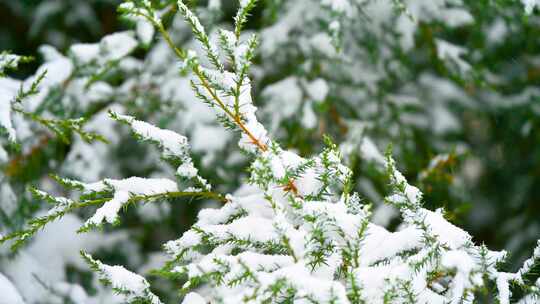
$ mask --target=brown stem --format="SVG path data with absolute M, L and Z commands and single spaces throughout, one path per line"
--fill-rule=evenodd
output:
M 227 108 L 225 104 L 213 90 L 196 64 L 192 69 L 200 81 L 203 86 L 208 92 L 217 104 L 236 124 L 249 138 L 256 147 L 262 152 L 266 152 L 268 148 L 266 144 L 259 141 L 247 128 L 242 121 L 239 115 L 236 115 Z M 174 52 L 179 59 L 185 60 L 186 58 L 185 52 L 177 47 L 172 40 L 169 34 L 162 24 L 155 22 L 152 18 L 145 16 L 151 22 L 155 25 L 164 38 L 165 41 Z M 284 190 L 287 192 L 292 192 L 295 196 L 299 196 L 297 187 L 294 184 L 294 180 L 289 180 L 287 184 L 283 186 Z

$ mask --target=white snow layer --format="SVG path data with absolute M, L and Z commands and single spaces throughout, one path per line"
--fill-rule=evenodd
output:
M 120 180 L 105 179 L 101 185 L 104 191 L 105 190 L 109 189 L 113 191 L 113 198 L 103 204 L 103 206 L 98 209 L 92 217 L 87 220 L 85 226 L 97 225 L 101 224 L 104 220 L 109 223 L 113 223 L 117 220 L 120 209 L 134 196 L 149 196 L 169 193 L 178 191 L 178 187 L 175 181 L 162 178 L 148 178 L 133 177 Z
M 1 273 L 0 274 L 0 304 L 23 304 L 25 303 L 22 298 L 21 296 L 13 284 Z

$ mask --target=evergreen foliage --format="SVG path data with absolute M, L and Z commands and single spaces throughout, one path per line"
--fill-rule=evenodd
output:
M 239 0 L 233 14 L 222 14 L 230 4 L 212 0 L 202 5 L 185 1 L 127 0 L 117 10 L 135 29 L 108 34 L 97 43 L 75 43 L 64 53 L 47 44 L 39 49 L 45 62 L 24 81 L 7 76 L 32 58 L 1 52 L 0 58 L 0 125 L 2 134 L 0 190 L 0 245 L 13 248 L 14 256 L 1 249 L 0 288 L 9 303 L 173 303 L 182 298 L 184 303 L 534 303 L 540 302 L 540 242 L 537 235 L 510 238 L 520 255 L 533 239 L 536 243 L 532 253 L 520 266 L 503 250 L 491 250 L 455 223 L 464 200 L 479 199 L 479 207 L 485 206 L 485 190 L 473 165 L 454 173 L 476 143 L 466 144 L 464 140 L 481 129 L 467 126 L 478 122 L 467 117 L 468 111 L 488 120 L 505 110 L 527 113 L 527 120 L 518 123 L 525 142 L 534 140 L 539 117 L 534 72 L 527 81 L 489 64 L 507 37 L 513 43 L 527 42 L 531 54 L 540 48 L 526 37 L 509 37 L 515 29 L 538 33 L 526 19 L 533 18 L 538 1 L 469 2 L 465 1 L 329 1 L 325 0 L 277 1 Z M 152 268 L 157 284 L 142 277 L 149 272 L 104 264 L 98 255 L 127 257 L 123 264 L 141 265 L 140 259 L 151 259 L 146 247 L 154 229 L 162 229 L 168 239 Z M 40 256 L 59 254 L 43 243 L 54 234 L 67 255 L 50 263 L 79 278 L 33 273 L 31 278 L 14 275 Z M 66 245 L 71 239 L 51 227 L 75 230 L 88 242 L 81 255 L 92 273 L 68 254 L 76 247 Z M 536 176 L 526 180 L 508 181 L 508 192 L 523 202 L 530 195 Z M 179 227 L 177 210 L 194 210 L 193 199 L 213 206 L 200 210 L 191 227 Z M 510 216 L 517 223 L 536 223 L 519 203 Z M 508 237 L 522 229 L 516 225 L 498 230 L 497 237 Z M 22 292 L 21 285 L 30 280 L 43 292 Z M 468 45 L 456 45 L 462 35 L 479 36 Z M 500 126 L 479 135 L 483 141 L 497 135 Z M 468 196 L 467 178 L 481 189 Z M 536 156 L 524 156 L 528 163 L 537 164 Z M 397 163 L 412 169 L 403 175 Z M 496 175 L 496 169 L 487 167 L 483 173 Z M 503 153 L 520 154 L 511 147 Z M 384 154 L 377 148 L 391 145 Z M 94 284 L 99 278 L 108 288 Z M 503 125 L 515 123 L 511 116 Z M 52 207 L 40 208 L 41 201 Z

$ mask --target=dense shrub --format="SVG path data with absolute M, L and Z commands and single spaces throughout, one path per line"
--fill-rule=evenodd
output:
M 538 45 L 533 14 L 536 2 L 442 1 L 239 1 L 238 5 L 219 1 L 187 6 L 184 2 L 133 0 L 120 4 L 119 11 L 132 29 L 109 34 L 96 43 L 74 43 L 64 53 L 47 44 L 40 48 L 44 62 L 33 75 L 21 80 L 5 76 L 34 59 L 4 52 L 0 57 L 0 122 L 3 133 L 0 223 L 2 248 L 0 288 L 7 295 L 0 303 L 171 303 L 180 289 L 186 303 L 385 303 L 538 302 L 540 296 L 538 229 L 538 210 L 533 204 L 538 176 L 528 168 L 537 166 L 538 78 L 534 65 Z M 512 249 L 517 253 L 509 259 L 505 250 L 491 250 L 475 238 Z M 153 149 L 132 140 L 130 132 L 139 140 L 158 147 Z M 519 145 L 503 145 L 515 133 Z M 505 223 L 493 233 L 493 223 L 505 217 Z M 396 166 L 395 158 L 407 169 L 405 177 Z M 97 278 L 111 286 L 116 295 L 96 282 Z M 209 205 L 198 214 L 195 224 L 192 219 L 202 203 Z M 109 266 L 101 260 L 135 269 L 138 275 L 121 266 Z M 464 224 L 474 237 L 450 222 Z M 149 275 L 152 268 L 152 285 L 139 274 Z M 52 203 L 52 208 L 42 208 L 41 201 Z M 378 152 L 391 144 L 386 153 Z

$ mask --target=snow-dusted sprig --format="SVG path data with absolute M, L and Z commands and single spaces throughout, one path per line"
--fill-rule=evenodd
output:
M 224 66 L 221 62 L 219 54 L 217 48 L 210 40 L 205 30 L 198 17 L 184 4 L 182 0 L 178 0 L 178 7 L 187 22 L 189 23 L 196 38 L 202 45 L 206 53 L 207 57 L 215 68 L 221 72 L 225 71 L 224 70 Z
M 234 33 L 230 31 L 223 29 L 219 29 L 218 32 L 220 46 L 223 51 L 233 67 L 236 67 L 235 60 L 235 51 L 237 43 L 237 39 Z
M 121 180 L 104 179 L 103 181 L 87 185 L 86 190 L 92 193 L 107 193 L 107 198 L 102 201 L 103 205 L 96 210 L 95 214 L 86 221 L 80 231 L 87 231 L 91 228 L 100 226 L 104 221 L 113 224 L 118 223 L 118 213 L 122 207 L 126 206 L 130 203 L 140 201 L 147 201 L 151 200 L 162 199 L 176 195 L 185 195 L 185 192 L 180 192 L 176 183 L 171 180 L 162 178 L 148 179 L 136 177 L 133 177 Z
M 332 141 L 330 138 L 325 136 L 326 147 L 315 160 L 318 168 L 318 179 L 322 184 L 319 191 L 314 197 L 318 199 L 322 199 L 324 195 L 330 195 L 334 192 L 330 189 L 333 185 L 334 189 L 342 189 L 346 195 L 350 190 L 350 186 L 352 175 L 352 171 L 342 163 L 342 156 L 337 146 Z
M 448 222 L 442 215 L 442 211 L 432 212 L 421 207 L 422 193 L 413 186 L 409 185 L 401 173 L 396 169 L 394 160 L 387 153 L 387 167 L 393 194 L 387 197 L 386 201 L 394 205 L 400 209 L 406 222 L 418 228 L 422 233 L 421 239 L 424 249 L 407 263 L 417 272 L 424 272 L 428 270 L 430 284 L 437 286 L 442 274 L 446 272 L 447 276 L 453 276 L 448 293 L 453 304 L 462 301 L 472 302 L 474 298 L 474 291 L 483 286 L 482 276 L 496 283 L 498 291 L 497 297 L 500 303 L 509 303 L 511 294 L 509 287 L 510 282 L 517 283 L 523 290 L 529 290 L 531 285 L 531 278 L 524 282 L 524 278 L 538 262 L 539 251 L 538 246 L 535 250 L 532 257 L 524 263 L 523 267 L 516 273 L 508 273 L 497 271 L 497 265 L 504 260 L 506 253 L 489 251 L 483 246 L 474 245 L 469 234 Z
M 36 234 L 39 230 L 43 229 L 45 225 L 60 218 L 74 209 L 83 207 L 84 206 L 64 197 L 55 197 L 47 193 L 34 188 L 29 188 L 35 198 L 52 204 L 53 206 L 46 214 L 32 219 L 27 223 L 27 227 L 22 230 L 0 237 L 0 244 L 1 244 L 10 240 L 15 240 L 11 246 L 12 250 L 16 250 L 26 242 L 31 237 Z
M 236 41 L 239 41 L 241 32 L 242 32 L 244 26 L 248 19 L 250 13 L 253 8 L 255 7 L 257 0 L 239 0 L 240 7 L 235 17 L 234 16 L 235 24 L 235 30 L 234 32 L 236 37 Z
M 95 183 L 88 184 L 64 178 L 55 177 L 61 184 L 69 188 L 83 191 L 80 202 L 61 197 L 55 197 L 42 191 L 34 189 L 32 191 L 37 199 L 50 202 L 56 205 L 46 215 L 32 219 L 24 229 L 7 235 L 0 239 L 0 244 L 15 238 L 14 249 L 22 245 L 39 230 L 49 223 L 60 218 L 66 214 L 82 208 L 93 206 L 100 206 L 93 216 L 89 218 L 78 232 L 86 232 L 92 228 L 101 226 L 104 221 L 113 224 L 118 223 L 118 213 L 122 207 L 126 207 L 132 203 L 171 199 L 183 197 L 205 198 L 221 201 L 225 200 L 221 195 L 210 192 L 191 189 L 180 191 L 176 182 L 163 178 L 146 178 L 133 177 L 121 180 L 106 179 Z
M 12 144 L 16 144 L 16 140 L 17 138 L 15 129 L 13 127 L 12 119 L 11 115 L 13 111 L 17 109 L 15 105 L 19 104 L 25 99 L 38 93 L 40 84 L 46 76 L 47 71 L 45 70 L 38 75 L 32 82 L 28 88 L 25 88 L 22 83 L 17 93 L 12 100 L 4 100 L 0 106 L 0 129 L 1 133 L 6 133 L 8 139 Z M 0 78 L 4 76 L 0 72 Z M 16 65 L 13 65 L 12 68 L 16 68 Z
M 540 276 L 538 272 L 540 268 L 540 240 L 538 240 L 531 257 L 525 260 L 521 268 L 514 274 L 507 275 L 508 279 L 505 283 L 506 285 L 511 280 L 514 284 L 514 288 L 521 289 L 524 295 L 518 303 L 523 303 L 527 304 L 531 303 L 535 303 L 540 300 Z
M 124 297 L 126 303 L 139 303 L 162 304 L 159 298 L 151 292 L 149 283 L 141 276 L 129 271 L 122 266 L 111 266 L 104 264 L 98 260 L 93 259 L 91 255 L 81 250 L 81 255 L 92 270 L 99 274 L 101 282 L 107 285 L 110 285 L 115 292 Z
M 220 195 L 210 192 L 210 186 L 203 178 L 199 176 L 189 153 L 187 138 L 172 131 L 160 129 L 150 124 L 134 119 L 133 117 L 110 112 L 111 118 L 128 124 L 139 138 L 155 143 L 162 151 L 164 158 L 174 163 L 178 167 L 176 174 L 186 180 L 193 180 L 196 187 L 186 187 L 181 191 L 177 182 L 164 178 L 145 178 L 135 177 L 119 180 L 107 179 L 89 184 L 62 178 L 55 178 L 59 183 L 69 188 L 83 191 L 80 202 L 72 202 L 61 205 L 66 207 L 50 216 L 30 223 L 30 228 L 23 231 L 14 233 L 10 238 L 22 238 L 22 242 L 49 222 L 58 218 L 70 211 L 80 208 L 93 205 L 102 205 L 96 211 L 94 215 L 87 220 L 80 231 L 86 231 L 93 227 L 99 226 L 104 222 L 117 223 L 120 209 L 132 203 L 143 201 L 150 201 L 183 197 L 196 197 L 214 199 L 220 201 L 226 200 Z M 54 200 L 53 196 L 40 192 L 36 192 L 41 199 Z M 58 202 L 64 202 L 63 198 Z
M 84 125 L 88 122 L 86 118 L 65 119 L 53 119 L 45 118 L 37 114 L 28 112 L 18 107 L 14 107 L 15 111 L 36 122 L 44 126 L 53 132 L 54 132 L 57 137 L 66 144 L 70 144 L 73 132 L 77 134 L 86 142 L 101 141 L 101 142 L 108 143 L 107 139 L 103 136 L 95 132 L 87 131 L 83 129 Z
M 245 82 L 249 82 L 248 74 L 255 52 L 255 50 L 258 44 L 258 40 L 256 35 L 252 35 L 250 39 L 246 42 L 241 43 L 235 50 L 234 55 L 234 70 L 236 74 L 236 80 L 235 78 L 236 85 L 233 93 L 235 98 L 234 109 L 236 115 L 241 115 L 240 107 L 241 105 L 241 98 L 246 92 L 241 91 L 251 88 L 248 86 L 244 86 Z
M 348 196 L 348 202 L 334 203 L 330 201 L 311 202 L 296 206 L 288 216 L 279 211 L 290 203 L 277 195 L 268 194 L 242 198 L 231 198 L 231 202 L 219 210 L 206 210 L 199 215 L 199 220 L 192 229 L 180 239 L 167 244 L 166 249 L 175 259 L 176 263 L 188 263 L 184 266 L 172 267 L 170 271 L 185 273 L 189 275 L 189 282 L 185 287 L 191 289 L 204 282 L 212 284 L 216 290 L 241 283 L 241 292 L 233 296 L 228 293 L 231 303 L 247 296 L 256 302 L 266 300 L 273 301 L 287 294 L 291 300 L 307 299 L 315 303 L 326 303 L 334 299 L 338 303 L 348 303 L 345 288 L 341 283 L 313 273 L 328 273 L 330 277 L 348 278 L 346 283 L 357 291 L 349 293 L 360 297 L 362 287 L 356 276 L 349 275 L 352 271 L 365 263 L 372 263 L 392 257 L 395 251 L 381 244 L 380 239 L 388 240 L 388 246 L 400 237 L 389 238 L 368 222 L 369 212 L 365 208 L 357 206 L 360 202 L 356 195 Z M 273 147 L 268 153 L 278 154 L 277 158 L 259 158 L 259 167 L 263 162 L 265 169 L 254 167 L 260 174 L 259 178 L 264 180 L 263 175 L 272 180 L 276 174 L 288 175 L 287 171 L 294 171 L 295 160 L 302 162 L 301 158 L 289 152 L 278 151 L 278 147 Z M 241 250 L 243 256 L 250 252 L 265 254 L 265 260 L 269 260 L 273 255 L 288 256 L 288 264 L 282 265 L 274 270 L 251 266 L 243 260 L 235 260 L 232 253 Z M 282 244 L 282 250 L 272 252 L 270 247 L 260 246 L 262 240 Z M 241 230 L 252 222 L 259 222 L 256 230 Z M 297 230 L 289 221 L 295 218 L 302 223 Z M 263 210 L 270 208 L 274 210 L 274 216 Z M 404 249 L 396 249 L 405 252 L 412 249 L 406 245 Z M 271 218 L 275 225 L 264 224 Z M 205 254 L 209 247 L 214 249 L 210 254 Z M 236 210 L 244 210 L 238 218 Z M 294 166 L 284 166 L 284 161 Z M 410 286 L 406 281 L 403 286 Z
M 28 88 L 26 88 L 22 83 L 21 85 L 17 93 L 17 94 L 13 100 L 14 103 L 22 103 L 23 100 L 31 96 L 35 95 L 39 93 L 39 87 L 41 83 L 45 78 L 47 74 L 47 70 L 44 70 L 44 71 L 37 75 Z
M 189 65 L 198 80 L 198 83 L 193 83 L 194 89 L 202 101 L 222 111 L 217 113 L 228 126 L 234 126 L 242 132 L 241 146 L 247 150 L 252 152 L 256 150 L 266 151 L 268 138 L 266 136 L 266 131 L 262 125 L 256 121 L 255 113 L 255 108 L 252 104 L 250 93 L 250 86 L 244 83 L 245 89 L 240 91 L 247 99 L 241 100 L 239 104 L 245 104 L 241 114 L 235 113 L 233 109 L 224 98 L 232 96 L 230 88 L 221 87 L 221 92 L 215 88 L 220 86 L 215 81 L 216 74 L 221 74 L 220 78 L 228 77 L 232 79 L 223 69 L 218 68 L 216 73 L 202 67 L 197 60 L 191 60 Z M 181 0 L 178 4 L 180 11 L 191 26 L 193 31 L 200 40 L 206 41 L 208 37 L 198 19 Z M 169 34 L 162 24 L 153 22 L 165 40 L 180 60 L 184 61 L 188 60 L 188 52 L 176 46 Z M 213 54 L 207 54 L 211 62 L 219 60 L 219 57 L 213 52 L 214 47 L 209 44 L 208 48 Z M 142 15 L 150 21 L 153 21 L 152 17 L 147 15 Z M 214 62 L 215 67 L 222 67 L 221 63 Z
M 530 281 L 530 278 L 526 278 L 529 276 L 533 275 L 539 275 L 532 273 L 535 267 L 539 267 L 540 265 L 540 240 L 538 240 L 537 243 L 536 247 L 534 248 L 532 256 L 529 258 L 524 262 L 522 267 L 518 270 L 517 274 L 519 278 L 520 282 Z
M 197 170 L 190 155 L 190 149 L 188 141 L 186 137 L 170 130 L 166 130 L 158 128 L 148 123 L 138 120 L 131 116 L 123 115 L 110 111 L 109 113 L 112 118 L 118 121 L 126 124 L 130 126 L 134 134 L 140 139 L 145 141 L 149 141 L 157 145 L 162 152 L 162 157 L 176 167 L 176 175 L 184 179 L 194 181 L 196 188 L 192 189 L 194 191 L 211 191 L 211 185 L 203 178 L 199 175 Z
M 9 103 L 3 103 L 1 104 L 0 105 L 0 136 L 3 137 L 7 137 L 7 138 L 11 143 L 15 143 L 16 141 L 17 136 L 16 135 L 16 131 L 13 125 L 11 114 L 12 114 L 11 104 Z
M 351 171 L 341 163 L 341 156 L 335 145 L 328 141 L 328 146 L 320 155 L 307 159 L 300 157 L 296 153 L 289 151 L 285 151 L 273 142 L 270 146 L 269 151 L 260 154 L 252 164 L 250 168 L 251 173 L 250 182 L 257 185 L 263 189 L 270 189 L 276 185 L 286 185 L 283 189 L 292 194 L 299 197 L 304 201 L 322 200 L 326 198 L 335 196 L 342 188 L 347 193 L 351 190 L 344 186 L 349 184 L 351 175 Z
M 534 285 L 531 286 L 526 289 L 525 295 L 516 303 L 521 304 L 532 304 L 539 303 L 540 301 L 540 278 L 538 278 Z
M 392 187 L 394 194 L 386 198 L 387 202 L 399 208 L 404 214 L 408 211 L 415 213 L 421 208 L 422 202 L 422 194 L 418 188 L 407 183 L 407 181 L 401 172 L 396 167 L 395 161 L 392 157 L 391 152 L 391 148 L 388 148 L 386 155 L 386 164 L 387 174 L 390 180 L 390 186 Z
M 155 25 L 161 24 L 161 19 L 157 12 L 152 7 L 151 1 L 147 0 L 128 0 L 118 6 L 118 12 L 125 16 L 138 17 L 142 17 L 146 18 Z
M 28 56 L 22 56 L 16 55 L 6 51 L 2 51 L 0 54 L 0 77 L 4 77 L 6 71 L 15 69 L 17 68 L 19 64 L 29 62 L 33 60 L 33 58 Z
M 98 43 L 75 44 L 69 49 L 70 58 L 64 56 L 51 47 L 43 47 L 42 50 L 48 59 L 46 63 L 39 69 L 37 73 L 21 83 L 18 91 L 14 94 L 5 94 L 10 96 L 11 105 L 2 102 L 0 113 L 0 125 L 2 129 L 8 131 L 9 139 L 12 143 L 16 139 L 14 130 L 11 126 L 11 120 L 5 117 L 13 110 L 42 125 L 55 133 L 61 141 L 68 144 L 72 133 L 77 133 L 87 142 L 96 140 L 105 141 L 103 137 L 93 132 L 88 132 L 82 129 L 88 118 L 51 117 L 42 114 L 49 111 L 50 105 L 48 101 L 56 96 L 50 92 L 57 92 L 66 93 L 73 89 L 81 90 L 75 86 L 70 85 L 77 80 L 83 80 L 87 82 L 83 89 L 88 89 L 98 81 L 102 80 L 112 69 L 118 65 L 119 61 L 135 49 L 138 44 L 130 30 L 107 35 Z M 32 102 L 37 112 L 28 111 L 22 102 L 30 97 L 34 98 Z M 47 75 L 50 68 L 54 73 L 62 71 L 60 78 L 56 75 Z M 96 63 L 88 69 L 88 62 Z M 19 62 L 24 62 L 27 58 L 22 58 Z

